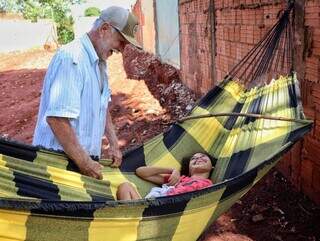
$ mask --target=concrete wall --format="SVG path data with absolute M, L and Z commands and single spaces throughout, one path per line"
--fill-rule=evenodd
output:
M 155 24 L 154 19 L 155 19 L 154 12 L 154 1 L 152 0 L 137 0 L 136 4 L 134 5 L 133 10 L 134 15 L 138 18 L 139 24 L 139 28 L 137 34 L 137 40 L 141 45 L 145 51 L 155 54 L 156 54 L 155 28 Z
M 155 33 L 155 25 L 154 18 L 155 20 L 154 11 L 154 2 L 150 0 L 142 0 L 141 8 L 144 16 L 143 29 L 142 34 L 143 32 L 143 46 L 145 50 L 152 53 L 156 53 Z
M 156 43 L 157 55 L 159 55 L 162 61 L 170 64 L 179 69 L 180 67 L 180 48 L 179 25 L 178 4 L 178 0 L 156 0 L 156 21 L 155 19 L 156 26 Z
M 89 31 L 92 27 L 94 22 L 97 18 L 98 17 L 78 17 L 73 20 L 75 20 L 74 24 L 74 28 L 75 38 L 79 38 L 80 37 L 85 33 Z
M 139 26 L 137 30 L 136 35 L 135 37 L 138 43 L 143 47 L 143 28 L 145 24 L 144 23 L 144 15 L 142 11 L 141 0 L 137 0 L 137 1 L 133 7 L 132 9 L 133 13 L 137 18 L 139 23 Z
M 239 0 L 235 1 L 225 0 L 214 0 L 214 8 L 211 12 L 215 16 L 210 22 L 210 0 L 180 0 L 181 44 L 182 73 L 183 81 L 191 88 L 199 93 L 204 93 L 213 87 L 213 84 L 219 82 L 234 65 L 263 37 L 266 32 L 276 21 L 278 13 L 284 7 L 285 1 L 279 0 Z M 315 122 L 313 131 L 309 134 L 288 153 L 279 164 L 278 168 L 296 188 L 304 193 L 320 205 L 320 80 L 320 0 L 296 0 L 296 12 L 295 47 L 296 53 L 295 60 L 297 64 L 296 68 L 301 85 L 302 98 L 305 114 Z M 214 35 L 207 34 L 207 28 L 211 27 L 214 23 Z M 214 72 L 211 79 L 209 73 L 212 66 Z M 210 46 L 210 40 L 214 44 Z
M 36 47 L 42 47 L 46 42 L 48 38 L 48 42 L 54 42 L 54 37 L 56 40 L 56 34 L 54 25 L 52 21 L 48 20 L 40 20 L 36 23 L 32 23 L 26 20 L 16 20 L 0 19 L 0 31 L 1 35 L 0 40 L 0 53 L 15 51 L 21 51 Z

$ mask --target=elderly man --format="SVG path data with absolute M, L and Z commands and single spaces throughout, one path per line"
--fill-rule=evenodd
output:
M 101 154 L 102 138 L 105 133 L 109 143 L 109 153 L 113 161 L 112 167 L 121 166 L 122 158 L 115 131 L 108 108 L 111 95 L 106 70 L 106 59 L 112 55 L 113 51 L 122 52 L 126 44 L 131 43 L 139 47 L 134 37 L 138 23 L 135 17 L 128 10 L 114 6 L 103 10 L 100 16 L 95 22 L 93 27 L 89 33 L 59 49 L 51 61 L 45 77 L 37 123 L 34 135 L 33 144 L 47 148 L 64 151 L 68 156 L 78 167 L 81 173 L 98 179 L 102 178 L 102 167 L 98 162 L 94 161 L 95 157 L 99 158 Z

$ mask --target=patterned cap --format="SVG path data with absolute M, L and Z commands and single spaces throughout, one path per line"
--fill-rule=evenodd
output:
M 135 37 L 138 27 L 138 22 L 136 17 L 128 10 L 121 7 L 116 6 L 112 6 L 102 11 L 100 16 L 99 18 L 108 23 L 116 29 L 117 29 L 122 36 L 128 41 L 135 46 L 141 49 L 142 48 L 136 40 Z

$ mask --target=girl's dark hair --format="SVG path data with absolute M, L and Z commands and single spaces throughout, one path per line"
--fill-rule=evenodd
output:
M 187 157 L 185 157 L 182 159 L 181 164 L 181 169 L 180 171 L 181 175 L 188 176 L 189 176 L 189 166 L 191 159 L 193 155 Z M 209 157 L 210 160 L 213 167 L 215 166 L 215 162 L 213 157 L 207 153 L 202 153 Z M 209 174 L 209 177 L 211 177 L 213 170 L 214 169 L 212 169 Z

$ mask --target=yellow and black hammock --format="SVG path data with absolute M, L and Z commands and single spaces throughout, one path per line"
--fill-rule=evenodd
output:
M 281 156 L 297 141 L 312 128 L 312 122 L 305 119 L 302 110 L 299 93 L 299 83 L 292 69 L 292 36 L 290 6 L 276 24 L 266 35 L 226 77 L 222 82 L 201 99 L 191 112 L 190 116 L 172 125 L 169 130 L 148 141 L 144 145 L 125 153 L 122 167 L 118 169 L 109 169 L 107 160 L 99 160 L 105 166 L 103 173 L 103 180 L 97 180 L 81 175 L 63 153 L 55 152 L 2 139 L 0 145 L 0 240 L 9 240 L 52 241 L 59 240 L 92 241 L 119 240 L 124 241 L 147 240 L 156 240 L 160 241 L 173 240 L 192 241 L 197 240 L 203 231 L 224 212 L 228 209 L 274 166 Z M 209 153 L 215 161 L 215 167 L 211 177 L 215 184 L 211 187 L 198 191 L 167 197 L 146 200 L 128 201 L 115 201 L 115 195 L 118 184 L 127 181 L 132 182 L 143 197 L 153 185 L 138 178 L 134 173 L 137 167 L 145 165 L 180 168 L 182 158 L 197 152 Z

